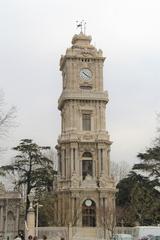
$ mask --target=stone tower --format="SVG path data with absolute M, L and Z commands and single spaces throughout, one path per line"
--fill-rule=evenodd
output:
M 58 102 L 58 108 L 61 112 L 61 134 L 58 139 L 58 145 L 56 146 L 58 153 L 58 161 L 59 165 L 58 174 L 55 190 L 55 209 L 58 209 L 55 213 L 55 222 L 62 226 L 70 223 L 79 227 L 84 226 L 90 227 L 101 226 L 104 221 L 106 213 L 110 211 L 114 212 L 115 190 L 114 179 L 110 175 L 110 147 L 111 143 L 106 127 L 106 118 L 105 111 L 108 100 L 108 92 L 103 90 L 103 64 L 105 59 L 101 50 L 97 50 L 91 43 L 91 36 L 87 36 L 82 32 L 78 35 L 74 35 L 72 41 L 72 46 L 66 50 L 65 56 L 61 56 L 60 63 L 60 71 L 62 72 L 63 90 Z

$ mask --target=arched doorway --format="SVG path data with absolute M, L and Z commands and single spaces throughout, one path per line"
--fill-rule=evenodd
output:
M 95 227 L 96 225 L 96 206 L 95 202 L 90 199 L 88 199 L 84 201 L 82 205 L 82 226 L 91 227 Z
M 83 181 L 87 175 L 93 176 L 93 165 L 92 154 L 89 152 L 84 152 L 82 156 L 82 175 Z

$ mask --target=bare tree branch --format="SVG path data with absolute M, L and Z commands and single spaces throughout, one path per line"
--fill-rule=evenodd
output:
M 11 128 L 16 126 L 15 120 L 16 116 L 16 107 L 13 106 L 11 107 L 7 110 L 5 108 L 4 95 L 2 90 L 0 90 L 0 140 L 4 137 L 6 137 L 7 136 L 10 129 Z M 2 153 L 6 150 L 4 148 L 0 147 L 0 153 Z

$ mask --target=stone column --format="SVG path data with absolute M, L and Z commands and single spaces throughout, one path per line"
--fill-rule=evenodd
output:
M 82 173 L 82 159 L 80 159 L 79 162 L 79 175 L 82 181 L 83 178 Z
M 68 118 L 69 116 L 68 120 L 69 124 L 68 123 L 69 131 L 71 131 L 72 127 L 72 102 L 70 99 L 68 102 L 68 115 L 69 113 Z
M 100 132 L 102 130 L 101 121 L 102 123 L 101 116 L 102 118 L 101 113 L 101 104 L 99 102 L 99 114 L 98 112 L 99 120 L 99 128 Z
M 106 171 L 108 176 L 110 176 L 110 147 L 107 151 L 107 163 L 109 164 L 106 164 Z
M 99 80 L 100 87 L 100 90 L 103 91 L 103 62 L 102 62 L 100 63 L 99 64 L 99 78 L 100 82 Z
M 102 115 L 102 105 L 100 101 L 99 106 L 99 116 L 100 126 L 100 130 L 101 132 L 103 127 L 102 126 L 102 120 L 103 122 Z
M 99 168 L 99 172 L 100 176 L 103 175 L 105 167 L 104 158 L 104 148 L 100 146 L 98 148 L 98 154 Z
M 60 198 L 58 194 L 57 201 L 57 216 L 58 226 L 60 223 L 60 207 L 61 209 L 60 204 Z
M 96 178 L 96 163 L 94 159 L 92 159 L 93 165 L 92 167 L 94 168 L 92 170 L 93 176 L 92 175 L 93 179 Z
M 103 215 L 104 211 L 103 204 L 103 198 L 101 195 L 100 199 L 99 210 L 99 224 L 102 225 L 103 225 Z
M 99 103 L 97 102 L 95 103 L 96 109 L 96 130 L 99 131 L 100 130 L 99 117 L 98 118 L 99 114 Z
M 8 199 L 6 199 L 6 203 L 4 204 L 6 204 L 5 208 L 6 206 L 5 211 L 5 225 L 4 227 L 5 239 L 6 237 L 8 224 Z
M 102 109 L 103 123 L 103 129 L 105 132 L 106 127 L 106 123 L 105 112 L 106 108 L 104 102 L 102 105 Z
M 72 239 L 72 225 L 69 221 L 68 230 L 68 239 Z
M 73 226 L 74 218 L 74 196 L 71 196 L 71 203 L 70 207 L 71 211 L 71 218 L 72 224 Z
M 80 162 L 78 158 L 79 158 L 78 153 L 78 144 L 75 148 L 75 172 L 77 173 L 79 173 L 79 162 Z M 79 175 L 80 174 L 78 174 L 78 175 Z
M 77 130 L 79 125 L 79 119 L 78 117 L 78 122 L 76 122 L 76 118 L 77 114 L 76 112 L 77 108 L 77 104 L 75 99 L 73 102 L 73 126 L 74 130 Z
M 60 175 L 62 175 L 61 169 L 62 169 L 61 156 L 59 150 L 57 156 L 58 154 L 58 175 L 62 176 Z
M 99 169 L 99 175 L 101 175 L 101 155 L 100 148 L 98 148 L 98 161 L 99 165 L 98 163 Z
M 70 154 L 71 168 L 71 176 L 72 176 L 74 168 L 73 167 L 73 148 L 71 145 Z
M 1 234 L 4 228 L 3 227 L 3 206 L 1 204 L 0 209 L 0 230 Z
M 103 175 L 104 171 L 106 162 L 105 164 L 104 159 L 104 149 L 102 147 L 100 151 L 101 151 L 100 155 L 101 153 L 101 172 Z
M 19 223 L 19 204 L 21 203 L 17 203 L 16 208 L 16 224 L 15 222 L 16 228 L 16 232 L 18 232 L 18 229 L 19 225 L 18 227 Z
M 62 173 L 62 178 L 64 178 L 65 169 L 65 165 L 64 160 L 65 162 L 64 155 L 64 148 L 62 148 L 61 153 L 61 168 L 62 172 L 61 175 Z

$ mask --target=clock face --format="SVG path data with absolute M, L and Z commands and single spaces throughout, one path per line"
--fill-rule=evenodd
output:
M 80 75 L 81 79 L 88 80 L 86 81 L 91 80 L 92 76 L 92 72 L 88 69 L 86 68 L 84 68 L 80 70 Z
M 89 207 L 92 205 L 92 201 L 89 199 L 88 198 L 85 202 L 85 204 L 88 208 Z

